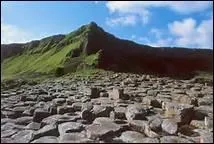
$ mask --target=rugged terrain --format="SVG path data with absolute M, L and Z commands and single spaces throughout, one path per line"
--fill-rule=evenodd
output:
M 181 48 L 153 47 L 146 45 L 142 45 L 126 40 L 120 39 L 105 31 L 95 23 L 91 22 L 90 24 L 81 26 L 80 28 L 66 35 L 58 35 L 52 36 L 39 40 L 33 41 L 23 44 L 15 44 L 1 45 L 1 59 L 2 73 L 3 78 L 19 77 L 21 75 L 27 76 L 30 75 L 41 75 L 39 74 L 47 75 L 54 74 L 58 76 L 85 68 L 91 67 L 122 72 L 143 73 L 170 76 L 191 76 L 195 74 L 195 71 L 200 71 L 213 72 L 213 50 L 209 49 L 193 49 Z
M 213 79 L 211 75 L 204 75 L 213 71 L 213 50 L 203 49 L 171 48 L 162 47 L 154 48 L 146 45 L 142 45 L 126 40 L 120 39 L 106 32 L 95 23 L 93 22 L 65 35 L 57 35 L 21 44 L 15 44 L 1 45 L 1 75 L 3 80 L 1 82 L 1 143 L 41 143 L 45 142 L 54 143 L 75 142 L 100 143 L 104 142 L 121 143 L 125 142 L 154 143 L 213 143 Z M 28 81 L 32 78 L 38 78 L 42 81 Z M 196 72 L 203 75 L 195 77 Z
M 8 80 L 7 83 L 2 83 L 1 92 L 1 142 L 6 143 L 40 143 L 44 142 L 46 143 L 81 142 L 94 143 L 111 142 L 118 143 L 122 142 L 163 143 L 213 143 L 213 88 L 212 81 L 204 81 L 198 78 L 187 80 L 177 80 L 166 77 L 156 77 L 151 75 L 120 73 L 116 73 L 108 71 L 99 72 L 88 78 L 75 76 L 66 76 L 52 80 L 47 80 L 41 83 Z

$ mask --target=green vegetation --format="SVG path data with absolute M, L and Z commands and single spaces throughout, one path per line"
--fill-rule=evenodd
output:
M 87 73 L 93 71 L 91 68 L 96 66 L 98 62 L 99 52 L 95 54 L 87 55 L 82 52 L 81 46 L 91 28 L 90 25 L 86 25 L 75 31 L 65 36 L 61 35 L 49 37 L 43 39 L 39 41 L 35 41 L 28 43 L 24 46 L 24 51 L 22 54 L 11 57 L 4 60 L 1 64 L 2 71 L 1 74 L 3 80 L 6 79 L 23 78 L 36 79 L 34 78 L 40 79 L 44 79 L 51 76 L 61 76 L 68 73 L 79 71 L 90 68 L 90 70 L 85 70 L 79 73 Z M 80 51 L 80 55 L 76 57 L 72 57 L 74 51 Z
M 92 66 L 94 66 L 98 64 L 98 60 L 100 52 L 100 51 L 94 54 L 92 54 L 88 56 L 87 55 L 84 61 L 87 65 Z

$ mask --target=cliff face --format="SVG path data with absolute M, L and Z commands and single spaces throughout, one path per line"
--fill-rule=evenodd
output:
M 55 69 L 58 65 L 64 65 L 67 70 L 75 68 L 85 62 L 92 57 L 95 59 L 94 57 L 99 51 L 99 56 L 97 55 L 98 62 L 95 66 L 99 68 L 117 71 L 140 73 L 142 72 L 159 74 L 166 75 L 183 75 L 191 73 L 195 71 L 206 71 L 213 72 L 213 50 L 203 49 L 172 48 L 162 47 L 158 47 L 156 48 L 145 45 L 141 45 L 127 40 L 120 39 L 106 32 L 94 22 L 93 22 L 88 25 L 83 26 L 77 30 L 67 35 L 58 35 L 50 37 L 24 44 L 17 44 L 1 45 L 2 56 L 1 60 L 12 56 L 21 55 L 16 60 L 20 60 L 22 55 L 28 54 L 24 62 L 32 60 L 29 56 L 36 56 L 33 60 L 34 65 L 32 64 L 31 68 L 27 65 L 22 69 L 29 69 L 30 72 L 43 68 L 49 67 L 48 72 Z M 10 64 L 4 63 L 6 70 L 9 65 Z M 50 63 L 50 61 L 57 61 L 54 63 Z M 9 66 L 13 65 L 12 61 Z M 43 70 L 44 73 L 47 70 Z
M 18 54 L 22 52 L 23 50 L 23 45 L 25 44 L 2 44 L 1 47 L 1 61 L 2 61 L 7 58 Z
M 171 75 L 186 74 L 191 73 L 198 70 L 207 71 L 213 71 L 213 50 L 205 49 L 198 49 L 176 48 L 158 47 L 156 48 L 145 45 L 140 45 L 131 41 L 119 39 L 110 34 L 106 33 L 101 29 L 97 28 L 98 30 L 94 31 L 89 35 L 87 48 L 89 53 L 94 53 L 101 49 L 102 51 L 99 61 L 98 67 L 105 69 L 120 71 L 131 72 L 145 72 L 166 75 Z

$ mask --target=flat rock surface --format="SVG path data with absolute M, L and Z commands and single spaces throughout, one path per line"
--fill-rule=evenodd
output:
M 36 83 L 33 85 L 24 84 L 20 86 L 15 86 L 7 89 L 1 88 L 1 142 L 6 143 L 96 143 L 103 143 L 107 142 L 120 143 L 124 143 L 128 142 L 133 143 L 197 143 L 201 142 L 208 143 L 213 143 L 213 86 L 209 84 L 201 83 L 195 80 L 180 80 L 167 77 L 158 77 L 150 75 L 107 72 L 95 74 L 92 77 L 86 78 L 75 76 L 67 76 L 45 81 L 41 83 Z

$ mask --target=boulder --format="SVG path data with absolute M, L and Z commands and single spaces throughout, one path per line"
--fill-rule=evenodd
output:
M 59 143 L 93 143 L 93 141 L 87 138 L 85 134 L 81 133 L 77 133 L 76 132 L 72 133 L 67 133 L 59 137 Z
M 135 131 L 126 131 L 122 133 L 120 137 L 121 140 L 126 143 L 143 143 L 144 142 L 144 138 L 147 137 L 143 134 Z
M 33 120 L 35 122 L 40 122 L 45 118 L 51 115 L 50 114 L 50 113 L 46 111 L 45 111 L 42 109 L 37 109 L 34 111 Z
M 57 109 L 57 114 L 71 113 L 74 113 L 75 111 L 75 109 L 71 106 L 65 105 L 63 106 L 58 106 Z
M 110 118 L 106 118 L 100 117 L 94 120 L 93 124 L 90 125 L 86 127 L 87 135 L 87 137 L 94 140 L 97 139 L 107 139 L 116 135 L 115 134 L 120 131 L 121 127 L 117 124 L 113 122 Z
M 157 117 L 155 117 L 155 118 L 150 120 L 149 122 L 149 126 L 151 129 L 152 130 L 156 132 L 159 132 L 161 129 L 161 125 L 163 121 L 161 118 Z
M 148 122 L 143 120 L 131 120 L 130 122 L 129 120 L 129 125 L 131 128 L 131 129 L 141 133 L 143 133 L 147 136 L 150 137 L 154 137 L 152 138 L 157 137 L 159 137 L 159 135 L 150 129 Z
M 110 115 L 110 113 L 113 109 L 114 108 L 110 106 L 106 106 L 94 105 L 92 111 L 96 118 L 97 117 L 109 117 Z
M 61 136 L 67 133 L 80 132 L 84 129 L 84 128 L 83 124 L 82 124 L 75 122 L 66 122 L 58 125 L 58 129 L 60 136 Z
M 26 116 L 24 117 L 17 118 L 15 123 L 18 124 L 22 125 L 26 125 L 30 123 L 31 121 L 32 123 L 33 117 Z
M 110 98 L 115 100 L 120 99 L 127 100 L 128 99 L 128 95 L 126 94 L 124 94 L 124 89 L 118 88 L 120 89 L 116 88 L 112 88 L 114 89 L 110 92 L 109 91 L 109 96 Z
M 136 105 L 132 104 L 134 105 L 130 105 L 127 107 L 126 116 L 127 120 L 142 120 L 146 119 L 147 112 L 143 106 L 139 104 L 134 104 Z
M 183 138 L 176 136 L 164 136 L 160 138 L 160 143 L 193 143 L 193 141 Z
M 194 114 L 194 107 L 193 105 L 185 104 L 179 104 L 172 102 L 163 102 L 162 105 L 162 107 L 165 111 L 165 115 L 170 118 L 172 118 L 176 120 L 176 123 L 177 121 L 179 125 L 189 124 L 193 118 Z
M 51 125 L 47 125 L 38 130 L 39 131 L 34 132 L 34 134 L 32 140 L 34 140 L 44 136 L 59 136 L 58 129 L 57 131 L 57 126 L 54 124 L 49 124 Z
M 31 130 L 22 130 L 18 132 L 11 137 L 11 138 L 14 142 L 15 143 L 29 143 L 33 136 L 33 131 Z
M 178 126 L 177 123 L 172 120 L 168 119 L 164 119 L 161 125 L 161 126 L 163 130 L 164 131 L 170 134 L 176 134 L 177 130 L 178 130 Z
M 35 130 L 39 130 L 41 126 L 41 123 L 33 122 L 29 123 L 25 128 L 26 129 Z
M 124 107 L 116 107 L 115 106 L 114 111 L 111 111 L 110 116 L 112 119 L 119 119 L 126 120 L 126 114 L 125 116 L 126 110 L 126 108 Z
M 54 136 L 43 136 L 45 137 L 41 137 L 31 142 L 32 143 L 58 143 L 58 138 Z
M 90 93 L 90 98 L 96 98 L 100 97 L 100 90 L 96 87 L 92 87 Z

